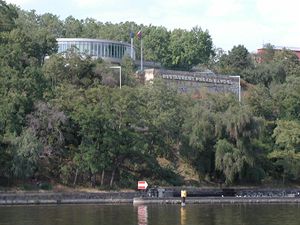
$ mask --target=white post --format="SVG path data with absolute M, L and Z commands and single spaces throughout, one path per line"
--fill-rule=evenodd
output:
M 131 59 L 135 58 L 133 56 L 133 37 L 131 37 Z
M 239 102 L 241 102 L 241 89 L 240 76 L 238 76 L 239 78 Z
M 122 75 L 121 69 L 122 71 L 121 66 L 110 66 L 112 67 L 108 67 L 114 69 L 119 69 L 119 86 L 121 90 L 121 84 L 122 86 L 121 81 L 121 73 Z
M 238 91 L 238 97 L 240 103 L 241 101 L 241 86 L 240 79 L 241 81 L 240 76 L 230 76 L 228 77 L 238 78 L 238 84 L 239 82 Z

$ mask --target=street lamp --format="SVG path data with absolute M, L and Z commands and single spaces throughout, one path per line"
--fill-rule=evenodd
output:
M 241 101 L 241 87 L 240 76 L 228 76 L 234 78 L 238 78 L 238 84 L 239 82 L 238 91 L 238 98 L 240 103 Z
M 119 86 L 121 90 L 121 77 L 122 71 L 121 73 L 122 69 L 121 66 L 110 66 L 112 67 L 108 67 L 114 69 L 119 69 Z

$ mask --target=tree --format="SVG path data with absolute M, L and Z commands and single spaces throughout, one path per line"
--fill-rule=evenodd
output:
M 69 83 L 83 88 L 87 88 L 101 83 L 106 75 L 112 75 L 112 72 L 105 63 L 101 60 L 96 61 L 91 59 L 91 57 L 79 54 L 76 53 L 76 49 L 70 49 L 63 55 L 54 55 L 49 58 L 44 64 L 43 69 L 45 75 L 52 85 L 52 86 L 56 86 L 62 84 Z
M 90 18 L 87 18 L 83 21 L 81 21 L 82 27 L 82 33 L 81 38 L 98 38 L 99 34 L 100 31 L 102 27 L 100 26 L 103 24 L 101 24 L 94 19 Z
M 7 31 L 8 31 L 12 30 L 15 26 L 15 20 L 18 16 L 17 11 L 11 5 L 7 5 L 5 1 L 1 0 L 0 1 L 0 32 Z
M 249 91 L 247 97 L 246 95 L 245 100 L 250 107 L 250 109 L 253 113 L 254 115 L 258 117 L 262 117 L 268 120 L 274 120 L 277 118 L 278 114 L 278 109 L 276 106 L 275 100 L 272 95 L 269 89 L 263 85 L 259 84 L 256 86 L 251 87 Z
M 39 40 L 34 39 L 31 32 L 25 32 L 26 27 L 21 26 L 20 19 L 16 16 L 25 15 L 10 6 L 7 8 L 11 16 L 8 17 L 11 23 L 8 29 L 1 30 L 0 35 L 0 113 L 0 141 L 1 151 L 0 156 L 4 161 L 1 160 L 1 166 L 0 170 L 2 175 L 11 178 L 13 174 L 24 177 L 29 175 L 34 170 L 33 161 L 28 160 L 28 165 L 24 157 L 25 151 L 30 149 L 22 149 L 22 145 L 30 139 L 30 135 L 25 135 L 24 128 L 26 125 L 26 115 L 32 111 L 33 102 L 42 97 L 45 86 L 45 79 L 44 81 L 39 65 L 43 58 L 40 53 L 49 51 L 42 48 L 38 43 Z M 31 20 L 36 15 L 33 13 L 28 13 L 27 24 L 24 20 L 23 24 L 29 27 L 31 22 L 36 20 Z M 3 5 L 3 1 L 1 1 L 1 8 Z M 34 30 L 35 26 L 30 27 Z M 1 18 L 1 23 L 4 19 Z M 28 146 L 34 146 L 29 144 Z
M 222 73 L 223 72 L 219 70 L 221 69 L 219 63 L 220 65 L 220 62 L 221 58 L 226 56 L 226 52 L 221 48 L 215 48 L 213 49 L 214 53 L 211 57 L 208 63 L 208 68 L 213 71 L 217 74 L 218 74 Z
M 232 67 L 238 71 L 251 67 L 253 65 L 252 62 L 250 55 L 247 49 L 242 45 L 237 45 L 239 46 L 234 46 L 230 52 L 229 50 L 228 56 L 229 62 Z
M 167 87 L 161 80 L 156 80 L 153 85 L 147 86 L 141 90 L 141 95 L 140 97 L 142 101 L 140 110 L 141 120 L 137 125 L 140 127 L 145 127 L 148 131 L 144 135 L 145 141 L 148 145 L 148 150 L 151 155 L 156 156 L 168 156 L 168 154 L 172 152 L 171 150 L 174 144 L 177 144 L 179 140 L 181 127 L 183 122 L 184 108 L 181 107 L 181 99 L 176 89 L 171 87 Z
M 138 80 L 136 76 L 135 71 L 136 68 L 134 62 L 129 56 L 125 55 L 122 59 L 121 63 L 122 73 L 122 84 L 130 86 L 135 86 L 138 84 Z
M 209 175 L 207 176 L 213 176 L 214 172 L 214 153 L 214 145 L 216 141 L 215 130 L 216 121 L 215 120 L 215 113 L 205 107 L 200 103 L 195 103 L 189 108 L 188 108 L 185 120 L 182 129 L 182 145 L 180 150 L 182 156 L 187 160 L 194 166 L 201 176 Z
M 61 111 L 54 107 L 51 107 L 48 103 L 38 102 L 35 105 L 35 109 L 32 113 L 27 116 L 28 122 L 28 127 L 32 135 L 41 143 L 43 147 L 39 154 L 39 156 L 42 161 L 43 165 L 40 169 L 42 169 L 41 173 L 47 177 L 58 178 L 60 171 L 59 172 L 60 165 L 63 159 L 64 150 L 65 142 L 64 127 L 67 122 L 67 118 L 65 114 Z M 33 141 L 36 139 L 32 139 Z
M 183 135 L 182 142 L 181 153 L 198 171 L 200 177 L 204 176 L 207 178 L 214 180 L 218 179 L 215 166 L 215 146 L 218 139 L 218 134 L 222 133 L 223 128 L 220 122 L 222 120 L 222 116 L 229 107 L 236 104 L 235 96 L 227 95 L 222 96 L 213 94 L 209 94 L 201 99 L 190 102 L 190 106 L 187 110 L 182 131 Z
M 20 136 L 15 138 L 14 145 L 15 145 L 14 149 L 14 153 L 13 157 L 11 170 L 14 176 L 17 178 L 27 179 L 35 176 L 35 172 L 37 172 L 39 168 L 39 163 L 43 147 L 42 145 L 37 138 L 33 133 L 31 129 L 25 129 Z
M 290 121 L 280 120 L 277 122 L 277 126 L 274 130 L 274 134 L 273 135 L 276 139 L 275 138 L 275 142 L 279 148 L 286 150 L 291 150 L 296 152 L 300 152 L 300 125 L 298 121 Z
M 37 15 L 35 11 L 33 10 L 29 12 L 19 10 L 19 16 L 15 23 L 17 24 L 21 34 L 17 34 L 25 37 L 30 40 L 24 45 L 28 47 L 26 52 L 30 53 L 29 56 L 35 57 L 38 61 L 39 65 L 43 63 L 46 56 L 48 56 L 57 51 L 56 35 L 53 33 L 56 29 L 51 27 L 51 25 L 46 23 L 48 21 L 55 20 L 55 18 L 50 16 L 46 14 L 43 16 Z
M 268 87 L 273 83 L 282 83 L 285 81 L 286 77 L 286 73 L 284 69 L 281 64 L 275 62 L 271 62 L 269 63 L 263 63 L 258 65 L 254 68 L 246 69 L 240 72 L 241 76 L 241 77 L 251 84 L 262 84 Z
M 300 76 L 300 65 L 299 60 L 296 54 L 290 50 L 284 49 L 280 51 L 276 51 L 274 57 L 274 61 L 280 64 L 283 68 L 287 76 L 296 75 L 296 76 Z
M 293 77 L 294 76 L 287 78 L 287 79 L 286 83 L 282 84 L 283 85 L 276 86 L 272 92 L 273 98 L 276 99 L 276 107 L 278 107 L 279 111 L 279 118 L 287 119 L 292 120 L 297 119 L 295 120 L 300 120 L 300 113 L 299 115 L 300 109 L 299 101 L 300 97 L 300 77 Z
M 293 121 L 279 120 L 277 122 L 277 126 L 274 130 L 273 136 L 275 139 L 276 146 L 277 148 L 270 153 L 269 156 L 270 159 L 273 160 L 275 165 L 281 173 L 284 184 L 286 177 L 291 179 L 296 180 L 300 178 L 300 168 L 299 164 L 300 160 L 300 125 L 298 121 Z M 282 171 L 279 170 L 282 169 Z
M 170 32 L 168 32 L 166 28 L 162 27 L 158 27 L 150 26 L 145 33 L 143 40 L 144 42 L 144 54 L 145 60 L 156 62 L 160 62 L 161 64 L 166 66 L 169 65 L 169 57 L 170 55 L 168 47 L 170 42 Z
M 80 38 L 82 35 L 82 30 L 83 28 L 82 21 L 80 21 L 71 16 L 70 16 L 66 18 L 64 22 L 64 37 L 69 38 Z
M 216 169 L 221 171 L 224 173 L 225 177 L 225 182 L 226 184 L 230 184 L 234 183 L 235 180 L 237 175 L 240 174 L 246 163 L 246 158 L 238 148 L 234 147 L 234 145 L 223 139 L 218 140 L 218 141 L 216 145 L 216 156 L 215 163 Z
M 190 33 L 191 37 L 190 44 L 194 44 L 195 49 L 193 50 L 196 51 L 192 53 L 193 57 L 193 63 L 194 65 L 201 64 L 207 64 L 210 58 L 214 53 L 212 49 L 213 45 L 212 39 L 210 35 L 209 34 L 208 30 L 203 31 L 200 27 L 196 26 L 197 27 L 193 27 Z
M 268 63 L 273 61 L 275 53 L 275 50 L 273 45 L 269 43 L 265 44 L 264 44 L 261 52 L 260 52 L 256 55 L 255 55 L 257 63 L 259 64 L 262 63 Z
M 75 86 L 69 86 L 63 87 L 59 87 L 57 91 L 57 98 L 54 102 L 63 109 L 69 117 L 71 123 L 77 124 L 77 140 L 79 140 L 78 146 L 73 149 L 73 153 L 69 155 L 62 167 L 64 177 L 70 182 L 72 176 L 73 184 L 77 183 L 78 177 L 88 177 L 88 180 L 95 184 L 95 177 L 100 174 L 102 178 L 100 184 L 104 185 L 104 177 L 110 176 L 110 187 L 114 184 L 116 177 L 120 177 L 121 174 L 132 174 L 131 177 L 137 177 L 139 173 L 139 169 L 143 168 L 145 164 L 156 161 L 150 153 L 150 146 L 145 140 L 144 125 L 141 110 L 145 104 L 139 94 L 139 89 L 135 89 L 124 86 L 120 89 L 101 86 L 85 89 L 77 90 Z M 66 102 L 62 99 L 68 99 Z M 118 178 L 125 180 L 127 178 Z
M 39 16 L 39 24 L 42 29 L 45 30 L 51 34 L 54 35 L 55 38 L 63 37 L 64 30 L 63 29 L 63 23 L 59 18 L 57 15 L 54 15 L 50 13 L 46 13 Z
M 171 56 L 171 64 L 168 66 L 175 69 L 183 69 L 188 70 L 192 68 L 192 67 L 201 63 L 207 63 L 210 57 L 213 53 L 212 48 L 212 41 L 208 31 L 204 31 L 199 27 L 194 27 L 190 32 L 180 29 L 176 29 L 171 32 L 169 49 Z
M 253 63 L 250 55 L 247 49 L 242 45 L 237 45 L 239 46 L 234 46 L 231 51 L 229 51 L 227 55 L 222 55 L 222 56 L 219 61 L 219 65 L 221 73 L 230 74 L 240 74 L 244 69 L 248 69 L 253 67 Z
M 232 182 L 232 173 L 238 176 L 239 180 L 243 180 L 243 173 L 246 166 L 250 168 L 255 168 L 259 169 L 261 165 L 257 164 L 257 151 L 259 151 L 254 144 L 256 139 L 258 138 L 261 130 L 261 120 L 253 116 L 249 109 L 246 105 L 234 105 L 229 107 L 223 114 L 219 116 L 216 127 L 220 127 L 218 134 L 218 140 L 225 139 L 229 143 L 225 145 L 222 141 L 216 145 L 216 151 L 219 151 L 219 153 L 216 152 L 216 167 L 220 167 L 224 164 L 220 164 L 224 159 L 217 159 L 217 155 L 227 157 L 226 152 L 231 152 L 230 158 L 236 162 L 237 162 L 237 166 L 222 168 L 224 174 L 227 182 Z M 226 175 L 224 172 L 229 169 L 230 168 L 234 171 L 230 172 L 226 171 Z M 229 177 L 226 176 L 227 173 Z

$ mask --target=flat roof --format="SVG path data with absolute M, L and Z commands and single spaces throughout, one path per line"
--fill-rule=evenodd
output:
M 67 41 L 70 42 L 74 42 L 79 41 L 79 42 L 83 41 L 90 42 L 98 42 L 107 43 L 120 44 L 128 46 L 132 46 L 129 43 L 120 41 L 115 41 L 103 39 L 98 39 L 82 38 L 56 38 L 57 42 Z
M 293 47 L 279 46 L 273 46 L 273 49 L 276 50 L 281 50 L 285 49 L 293 51 L 298 51 L 296 52 L 300 51 L 300 47 Z M 258 50 L 263 50 L 267 48 L 261 47 L 263 48 L 259 48 Z

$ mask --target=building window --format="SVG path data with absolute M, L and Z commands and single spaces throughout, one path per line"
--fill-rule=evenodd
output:
M 74 48 L 75 51 L 81 54 L 87 54 L 91 56 L 99 58 L 100 57 L 102 57 L 120 59 L 126 54 L 130 54 L 131 49 L 130 48 L 128 44 L 110 42 L 108 41 L 81 39 L 80 38 L 76 39 L 76 38 L 68 40 L 68 38 L 57 39 L 58 43 L 58 53 L 66 52 L 69 49 Z M 133 52 L 133 56 L 135 56 L 135 52 Z

